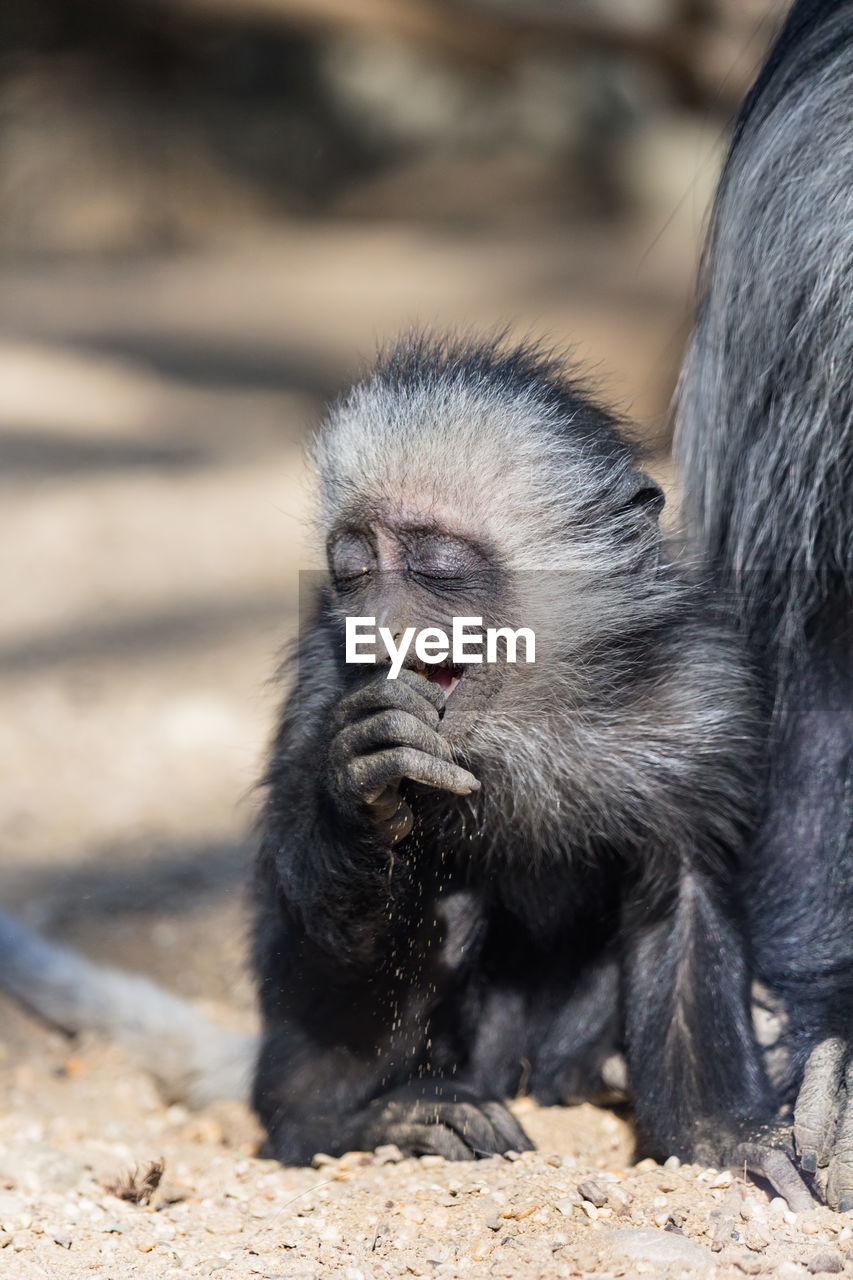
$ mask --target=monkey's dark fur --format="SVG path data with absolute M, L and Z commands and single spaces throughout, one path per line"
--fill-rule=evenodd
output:
M 739 118 L 717 197 L 704 267 L 701 304 L 680 391 L 680 441 L 689 525 L 699 550 L 715 573 L 764 675 L 773 716 L 768 745 L 770 771 L 745 894 L 757 973 L 788 1009 L 791 1072 L 786 1095 L 800 1094 L 794 1131 L 802 1166 L 823 1174 L 818 1183 L 832 1204 L 853 1208 L 853 1072 L 847 1047 L 853 1030 L 853 4 L 846 0 L 811 0 L 796 4 Z
M 733 1124 L 770 1116 L 774 1103 L 750 1025 L 748 966 L 732 884 L 752 816 L 756 731 L 750 683 L 733 636 L 665 558 L 657 517 L 663 499 L 608 416 L 546 357 L 527 347 L 406 339 L 331 413 L 316 448 L 332 584 L 300 646 L 272 757 L 257 880 L 256 962 L 265 1027 L 253 1097 L 276 1155 L 287 1163 L 382 1142 L 459 1157 L 527 1145 L 501 1101 L 522 1085 L 545 1103 L 591 1091 L 611 1045 L 624 1042 L 639 1127 L 650 1150 L 719 1157 Z M 537 630 L 536 665 L 468 668 L 449 696 L 411 670 L 390 682 L 382 669 L 346 666 L 341 645 L 343 614 L 383 617 L 394 632 L 472 614 Z

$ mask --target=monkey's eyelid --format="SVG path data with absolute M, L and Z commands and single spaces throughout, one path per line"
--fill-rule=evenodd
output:
M 428 570 L 410 567 L 407 571 L 408 577 L 427 586 L 434 585 L 442 590 L 469 591 L 478 586 L 483 588 L 487 585 L 480 574 L 473 572 L 443 572 L 432 569 Z
M 339 590 L 346 590 L 365 580 L 370 574 L 370 568 L 366 566 L 355 573 L 339 574 L 332 575 L 335 588 Z

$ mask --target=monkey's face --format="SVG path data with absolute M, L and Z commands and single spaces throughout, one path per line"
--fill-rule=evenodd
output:
M 377 639 L 364 645 L 363 653 L 375 652 L 377 663 L 411 669 L 446 691 L 441 733 L 451 742 L 462 745 L 471 716 L 482 714 L 507 679 L 507 665 L 500 650 L 496 661 L 486 662 L 485 631 L 505 624 L 509 595 L 509 577 L 491 547 L 416 514 L 395 515 L 372 513 L 344 518 L 331 532 L 326 546 L 337 614 L 343 624 L 346 618 L 372 619 L 368 631 Z M 466 635 L 465 654 L 481 653 L 483 661 L 454 661 L 453 633 Z M 375 667 L 347 663 L 346 677 L 356 682 L 375 671 Z M 450 651 L 441 657 L 444 646 L 438 633 L 448 638 Z M 389 653 L 383 629 L 400 656 Z M 480 618 L 480 624 L 458 622 L 465 618 Z

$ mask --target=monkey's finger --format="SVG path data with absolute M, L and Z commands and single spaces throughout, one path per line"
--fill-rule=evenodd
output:
M 790 1158 L 781 1150 L 755 1143 L 742 1143 L 735 1149 L 732 1161 L 733 1166 L 741 1169 L 745 1166 L 754 1175 L 765 1178 L 777 1193 L 786 1200 L 791 1211 L 804 1212 L 814 1208 L 816 1203 Z
M 808 1058 L 794 1112 L 794 1139 L 799 1162 L 805 1172 L 813 1174 L 830 1159 L 841 1102 L 842 1085 L 846 1051 L 846 1043 L 836 1036 L 819 1043 Z
M 425 785 L 463 795 L 479 790 L 480 784 L 474 776 L 456 764 L 439 759 L 411 747 L 398 747 L 369 756 L 359 757 L 349 762 L 347 770 L 353 791 L 366 803 L 373 803 L 389 783 L 407 778 Z
M 826 1198 L 829 1205 L 842 1213 L 853 1209 L 853 1066 L 849 1061 L 845 1071 L 846 1093 L 840 1120 L 836 1130 L 833 1152 L 830 1160 L 826 1191 Z
M 486 1156 L 504 1153 L 509 1147 L 504 1148 L 500 1137 L 479 1104 L 464 1101 L 428 1100 L 424 1099 L 415 1104 L 414 1114 L 417 1119 L 442 1125 L 454 1131 L 477 1156 Z
M 412 747 L 445 761 L 453 761 L 452 752 L 444 739 L 419 719 L 405 711 L 397 709 L 387 709 L 374 714 L 341 730 L 332 743 L 331 754 L 333 760 L 365 755 L 371 752 L 391 747 Z
M 452 1130 L 437 1123 L 422 1124 L 414 1122 L 398 1122 L 388 1125 L 381 1136 L 381 1144 L 392 1143 L 405 1153 L 415 1155 L 435 1154 L 451 1161 L 472 1161 L 475 1157 L 474 1151 Z
M 500 1141 L 500 1148 L 501 1154 L 507 1151 L 526 1151 L 535 1149 L 534 1145 L 511 1111 L 501 1102 L 491 1100 L 481 1103 L 481 1109 L 490 1121 Z
M 405 668 L 399 672 L 396 683 L 401 683 L 410 688 L 431 704 L 436 711 L 440 711 L 446 702 L 446 694 L 441 685 L 410 669 Z
M 400 709 L 416 717 L 431 728 L 435 728 L 439 722 L 439 711 L 441 703 L 436 704 L 432 690 L 437 687 L 411 673 L 402 672 L 396 681 L 375 677 L 369 682 L 344 697 L 332 713 L 330 727 L 333 734 L 372 713 L 386 709 Z M 443 701 L 443 692 L 439 688 L 439 693 Z M 407 674 L 411 679 L 403 680 Z

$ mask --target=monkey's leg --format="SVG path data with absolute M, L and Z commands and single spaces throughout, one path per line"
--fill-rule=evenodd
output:
M 496 1086 L 476 1088 L 470 1080 L 445 1078 L 457 1061 L 462 1072 L 468 1049 L 458 1042 L 459 1000 L 475 1019 L 478 1001 L 466 995 L 477 953 L 475 920 L 455 920 L 455 932 L 470 937 L 463 966 L 451 963 L 447 953 L 453 941 L 438 903 L 425 908 L 394 899 L 399 916 L 389 922 L 386 901 L 384 955 L 374 956 L 369 965 L 334 956 L 307 939 L 297 923 L 275 912 L 266 917 L 263 948 L 255 951 L 262 966 L 261 998 L 265 1006 L 265 1028 L 252 1099 L 268 1131 L 272 1153 L 285 1163 L 306 1163 L 320 1150 L 333 1155 L 395 1142 L 407 1154 L 437 1153 L 454 1160 L 529 1148 L 529 1141 L 505 1107 L 495 1099 Z M 477 907 L 468 903 L 469 917 Z
M 769 1126 L 775 1118 L 776 1102 L 762 1063 L 751 1020 L 749 976 L 740 934 L 721 886 L 694 870 L 683 870 L 676 900 L 665 917 L 649 925 L 640 913 L 627 920 L 625 955 L 626 1031 L 629 1071 L 635 1094 L 638 1125 L 653 1152 L 720 1164 L 744 1158 L 788 1199 L 804 1208 L 812 1200 L 786 1152 L 776 1145 L 776 1133 Z

